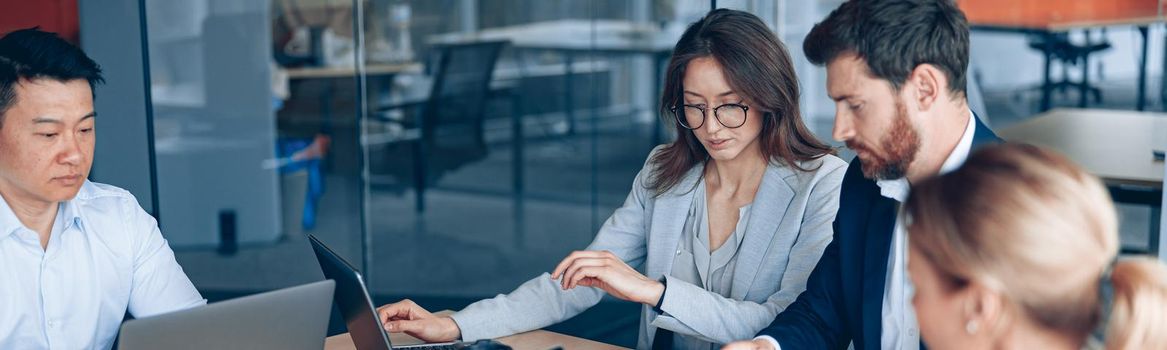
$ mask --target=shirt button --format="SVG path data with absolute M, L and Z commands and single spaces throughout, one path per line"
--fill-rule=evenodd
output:
M 676 253 L 676 255 L 680 255 L 681 254 L 681 250 L 677 250 Z
M 917 329 L 913 328 L 910 328 L 908 334 L 912 337 L 916 337 L 917 335 Z

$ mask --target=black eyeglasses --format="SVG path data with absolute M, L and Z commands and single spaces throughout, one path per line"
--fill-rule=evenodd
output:
M 670 110 L 680 126 L 690 130 L 701 128 L 706 118 L 706 112 L 709 108 L 706 104 L 684 105 L 671 107 Z M 727 103 L 713 108 L 713 113 L 718 122 L 726 128 L 736 128 L 741 127 L 745 123 L 749 107 L 741 104 L 733 103 Z

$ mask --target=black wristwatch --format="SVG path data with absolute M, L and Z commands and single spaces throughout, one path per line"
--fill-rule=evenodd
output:
M 660 297 L 652 309 L 659 314 L 664 314 L 664 312 L 661 308 L 667 291 L 667 281 L 666 277 L 662 276 L 658 281 L 662 283 L 663 288 L 662 293 Z

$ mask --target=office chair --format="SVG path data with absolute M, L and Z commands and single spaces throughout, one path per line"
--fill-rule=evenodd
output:
M 434 72 L 433 83 L 429 96 L 423 101 L 379 107 L 376 114 L 378 122 L 397 125 L 402 129 L 416 131 L 417 137 L 409 141 L 411 162 L 403 162 L 403 152 L 390 151 L 386 155 L 387 173 L 403 182 L 412 182 L 416 193 L 416 209 L 419 213 L 424 211 L 425 204 L 424 195 L 426 188 L 434 183 L 444 174 L 465 165 L 485 158 L 488 152 L 484 136 L 484 115 L 486 103 L 491 94 L 490 87 L 495 64 L 503 48 L 509 45 L 509 41 L 482 41 L 472 43 L 435 46 L 431 51 L 434 55 L 429 68 Z M 404 118 L 393 118 L 390 111 L 406 111 Z
M 1089 55 L 1110 49 L 1111 45 L 1105 38 L 1105 31 L 1102 32 L 1102 42 L 1092 42 L 1091 31 L 1087 30 L 1085 34 L 1085 42 L 1081 44 L 1074 43 L 1070 39 L 1068 33 L 1061 33 L 1045 35 L 1032 39 L 1029 43 L 1029 47 L 1042 52 L 1050 59 L 1060 62 L 1062 67 L 1062 79 L 1055 81 L 1045 81 L 1040 88 L 1057 89 L 1061 94 L 1070 88 L 1077 88 L 1080 92 L 1078 106 L 1084 108 L 1088 103 L 1088 96 L 1092 96 L 1095 103 L 1101 103 L 1102 98 L 1101 89 L 1089 83 Z M 1073 81 L 1069 79 L 1069 67 L 1081 65 L 1082 70 L 1082 77 L 1080 81 Z

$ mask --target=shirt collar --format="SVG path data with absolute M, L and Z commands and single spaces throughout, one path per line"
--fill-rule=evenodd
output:
M 961 166 L 969 156 L 971 149 L 976 127 L 975 117 L 969 109 L 969 118 L 964 132 L 955 149 L 950 153 L 948 157 L 942 165 L 940 169 L 940 174 L 945 174 L 955 170 Z
M 18 230 L 24 227 L 8 204 L 6 200 L 0 198 L 0 240 L 4 239 L 11 235 Z
M 959 168 L 969 156 L 976 127 L 975 116 L 969 108 L 967 111 L 969 117 L 964 131 L 957 145 L 942 164 L 940 170 L 940 174 L 945 174 Z M 880 189 L 880 193 L 882 197 L 890 198 L 902 203 L 906 200 L 910 189 L 910 185 L 905 176 L 897 179 L 877 180 L 876 182 Z
M 16 215 L 6 200 L 0 199 L 0 240 L 5 239 L 20 229 L 26 228 Z M 58 209 L 58 218 L 55 222 L 65 223 L 66 226 L 62 228 L 61 232 L 75 225 L 80 226 L 80 211 L 76 202 L 76 197 L 70 200 L 60 203 Z
M 63 232 L 73 226 L 80 228 L 81 219 L 80 214 L 80 209 L 77 203 L 78 199 L 75 195 L 73 199 L 60 203 L 61 209 L 59 213 L 61 217 L 61 222 L 65 224 L 61 232 Z

